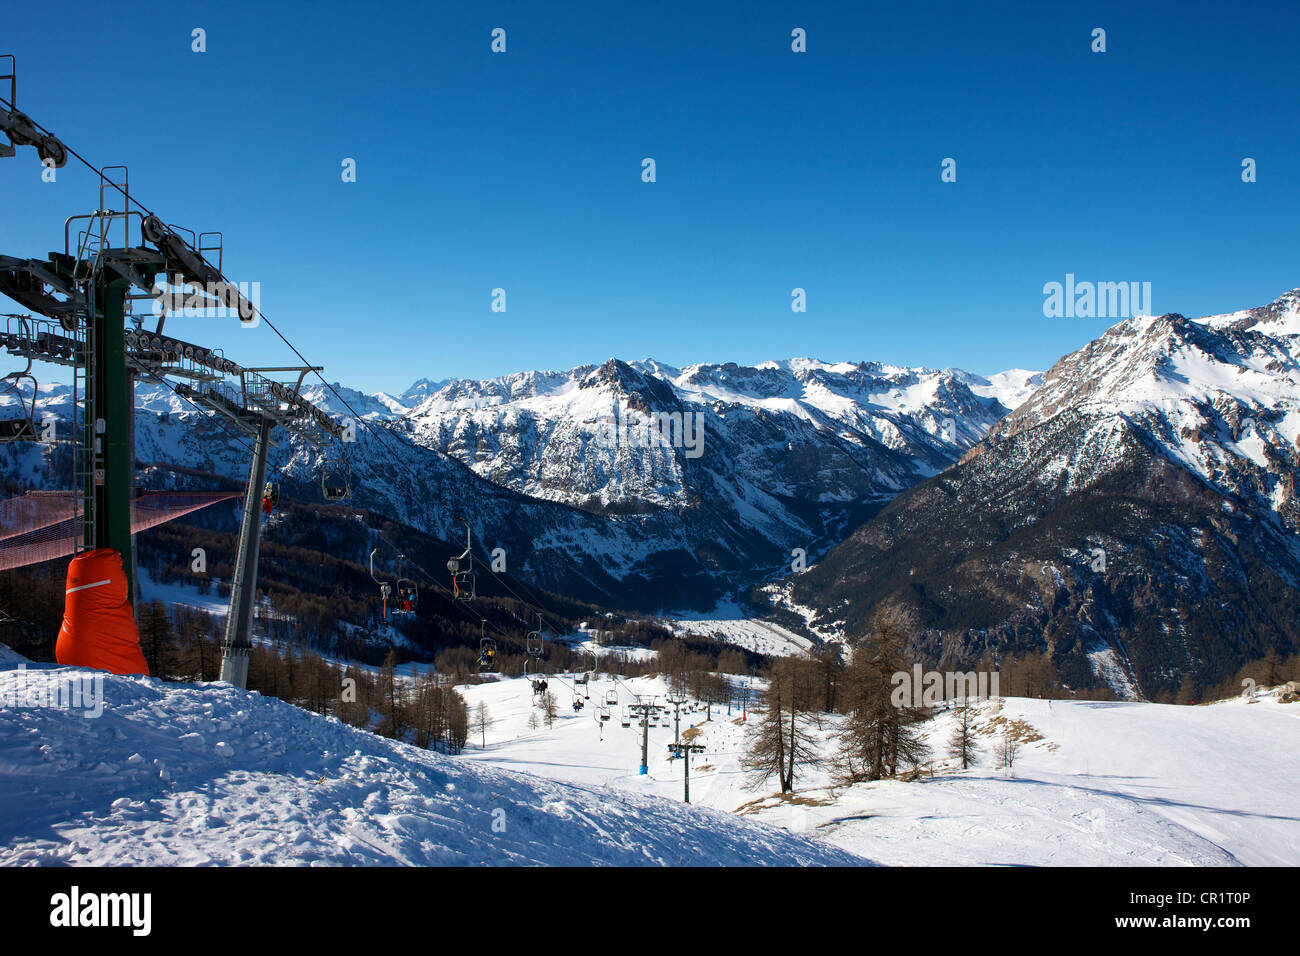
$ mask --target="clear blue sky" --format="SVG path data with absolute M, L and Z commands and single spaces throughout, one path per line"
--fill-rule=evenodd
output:
M 793 355 L 967 368 L 984 374 L 1013 366 L 1043 368 L 1103 330 L 1107 319 L 1044 319 L 1042 285 L 1072 272 L 1081 279 L 1151 281 L 1155 310 L 1200 314 L 1260 304 L 1300 283 L 1300 74 L 1295 65 L 1296 3 L 564 3 L 125 3 L 9 4 L 0 49 L 19 56 L 19 106 L 97 164 L 128 163 L 136 195 L 175 224 L 225 232 L 230 278 L 261 283 L 263 309 L 330 377 L 364 389 L 400 390 L 419 377 L 481 376 L 620 358 L 748 363 Z M 94 207 L 92 178 L 70 165 L 44 185 L 32 149 L 0 163 L 0 253 L 29 256 L 61 247 L 64 217 Z M 289 360 L 269 331 L 192 318 L 168 327 L 180 336 L 221 345 L 246 365 Z M 807 289 L 808 313 L 790 312 L 790 290 Z M 492 28 L 507 29 L 507 53 L 489 51 Z M 792 28 L 807 30 L 808 53 L 790 52 Z M 1090 52 L 1092 28 L 1107 29 L 1107 53 Z M 506 288 L 508 312 L 490 312 L 492 288 Z M 358 160 L 358 183 L 340 181 L 343 158 Z M 957 159 L 957 183 L 939 181 L 943 158 Z M 641 182 L 641 158 L 657 160 L 657 183 Z M 207 53 L 190 52 L 193 27 L 207 30 Z M 1241 182 L 1241 160 L 1258 161 L 1258 183 Z

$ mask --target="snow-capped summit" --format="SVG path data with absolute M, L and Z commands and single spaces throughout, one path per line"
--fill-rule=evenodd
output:
M 1034 391 L 949 470 L 902 493 L 792 586 L 791 603 L 816 609 L 820 623 L 863 634 L 873 609 L 883 605 L 911 608 L 925 632 L 925 649 L 970 666 L 986 651 L 1002 654 L 1046 647 L 1080 686 L 1101 673 L 1114 675 L 1116 692 L 1151 696 L 1189 674 L 1198 683 L 1225 679 L 1244 661 L 1293 644 L 1300 615 L 1300 448 L 1300 351 L 1297 347 L 1297 292 L 1290 292 L 1264 307 L 1195 320 L 1176 314 L 1128 318 L 1054 364 Z
M 1294 477 L 1300 462 L 1296 444 L 1300 431 L 1300 292 L 1296 289 L 1263 307 L 1193 320 L 1178 314 L 1132 318 L 1119 323 L 1093 342 L 1056 362 L 1032 396 L 992 430 L 989 441 L 997 442 L 1068 410 L 1087 416 L 1089 420 L 1135 430 L 1157 448 L 1227 494 L 1255 496 L 1294 529 L 1300 529 L 1300 503 L 1295 500 Z

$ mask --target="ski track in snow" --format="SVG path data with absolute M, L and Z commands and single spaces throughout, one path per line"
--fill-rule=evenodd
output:
M 662 623 L 677 635 L 693 635 L 712 638 L 719 637 L 726 642 L 746 650 L 773 657 L 796 655 L 808 650 L 815 645 L 813 641 L 772 622 L 745 616 L 738 604 L 725 602 L 711 613 L 691 613 L 679 612 L 663 619 Z

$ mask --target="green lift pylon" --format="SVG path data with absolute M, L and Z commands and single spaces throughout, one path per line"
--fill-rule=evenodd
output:
M 131 418 L 134 402 L 129 392 L 132 381 L 126 370 L 124 337 L 125 325 L 125 298 L 130 284 L 121 278 L 97 284 L 88 320 L 88 347 L 85 405 L 85 451 L 88 461 L 84 499 L 83 548 L 112 548 L 121 555 L 128 586 L 128 600 L 135 601 L 136 568 L 131 529 L 131 502 L 134 468 Z

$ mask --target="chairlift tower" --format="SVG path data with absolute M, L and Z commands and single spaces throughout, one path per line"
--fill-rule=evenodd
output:
M 668 744 L 668 748 L 676 758 L 684 758 L 685 771 L 684 782 L 684 802 L 690 804 L 689 778 L 690 760 L 691 754 L 704 752 L 704 745 L 679 743 Z
M 651 695 L 639 695 L 636 704 L 631 705 L 629 709 L 630 713 L 639 714 L 641 719 L 642 744 L 641 753 L 641 760 L 639 768 L 639 775 L 648 775 L 648 730 L 649 724 L 648 719 L 654 704 L 655 697 Z
M 186 385 L 177 386 L 178 394 L 224 417 L 254 437 L 254 449 L 246 488 L 226 631 L 222 649 L 221 680 L 245 689 L 251 650 L 251 628 L 255 601 L 262 526 L 261 503 L 273 430 L 279 426 L 306 434 L 309 438 L 340 437 L 343 428 L 299 395 L 306 374 L 322 370 L 315 366 L 281 366 L 239 369 L 238 383 L 201 389 Z
M 684 694 L 678 693 L 670 693 L 666 698 L 667 703 L 671 704 L 674 708 L 674 743 L 680 743 L 680 708 L 687 702 L 687 698 Z
M 174 389 L 197 404 L 228 417 L 255 436 L 223 654 L 222 679 L 245 687 L 260 532 L 259 504 L 271 431 L 281 425 L 311 440 L 343 437 L 343 429 L 332 417 L 299 395 L 304 375 L 320 367 L 245 369 L 213 350 L 163 335 L 166 305 L 158 312 L 156 280 L 161 275 L 179 287 L 189 282 L 206 291 L 189 294 L 205 308 L 228 308 L 250 322 L 259 312 L 222 274 L 223 240 L 220 233 L 195 233 L 167 224 L 132 200 L 126 166 L 100 168 L 98 205 L 92 212 L 67 218 L 63 253 L 51 252 L 46 259 L 0 256 L 0 293 L 49 320 L 6 325 L 2 345 L 10 354 L 72 367 L 85 376 L 83 434 L 78 471 L 81 486 L 80 551 L 111 547 L 122 556 L 130 601 L 135 602 L 136 573 L 131 512 L 134 478 L 134 379 L 140 375 L 170 384 L 169 379 L 183 380 Z M 13 55 L 0 55 L 0 84 L 8 80 L 8 98 L 0 86 L 0 158 L 15 157 L 19 146 L 34 146 L 46 168 L 62 168 L 70 153 L 56 137 L 16 109 L 16 64 Z M 155 300 L 156 330 L 144 330 L 145 316 L 132 316 L 127 303 L 137 299 Z M 285 372 L 299 373 L 292 387 L 266 376 Z M 109 208 L 121 199 L 121 211 Z M 46 327 L 33 335 L 35 323 Z

